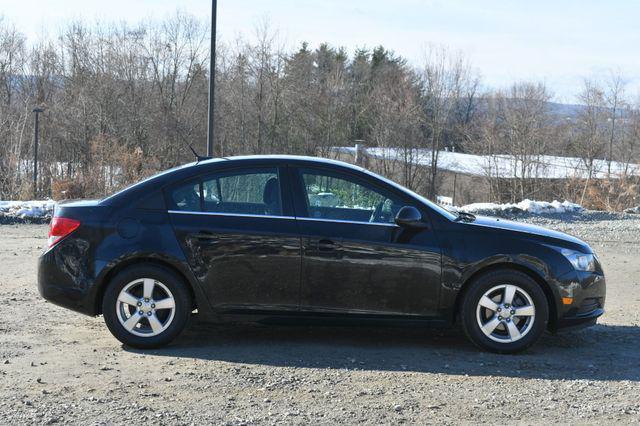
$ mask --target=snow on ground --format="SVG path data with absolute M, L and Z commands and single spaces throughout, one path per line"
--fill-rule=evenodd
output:
M 583 207 L 577 204 L 566 201 L 560 202 L 556 200 L 551 202 L 539 201 L 534 201 L 526 199 L 518 203 L 508 203 L 504 204 L 488 203 L 476 203 L 463 206 L 456 209 L 467 212 L 488 215 L 498 215 L 527 213 L 535 215 L 548 214 L 580 213 L 586 211 Z
M 449 197 L 443 197 L 447 200 L 439 200 L 440 204 L 444 204 L 447 209 L 463 211 L 476 214 L 494 216 L 512 216 L 526 214 L 534 216 L 547 216 L 554 215 L 559 216 L 565 214 L 571 215 L 575 219 L 588 213 L 582 206 L 568 201 L 561 202 L 556 200 L 551 202 L 526 200 L 516 203 L 499 204 L 495 203 L 475 203 L 459 207 L 450 205 Z M 46 221 L 52 217 L 56 202 L 52 199 L 47 200 L 15 201 L 0 201 L 0 223 L 31 222 L 35 221 L 39 222 Z M 628 209 L 627 213 L 640 213 L 640 206 L 635 209 Z
M 24 219 L 45 219 L 52 216 L 56 202 L 50 199 L 48 200 L 14 201 L 0 201 L 0 217 Z
M 527 199 L 515 204 L 477 203 L 471 204 L 460 207 L 446 206 L 449 208 L 460 210 L 472 213 L 485 214 L 509 214 L 528 213 L 537 215 L 543 214 L 579 213 L 585 210 L 580 205 L 565 201 L 561 202 L 557 201 L 550 202 L 538 201 L 533 201 Z M 14 201 L 0 201 L 0 216 L 24 219 L 33 218 L 47 218 L 52 216 L 56 202 L 50 199 L 48 200 Z
M 471 176 L 492 177 L 497 177 L 509 179 L 518 178 L 555 179 L 570 179 L 574 178 L 585 179 L 591 175 L 591 179 L 617 178 L 624 175 L 640 176 L 640 164 L 625 163 L 596 159 L 593 164 L 590 173 L 582 158 L 543 155 L 531 156 L 524 166 L 522 159 L 511 155 L 477 155 L 446 151 L 438 151 L 438 169 Z M 374 158 L 394 161 L 405 162 L 427 167 L 432 165 L 432 151 L 428 149 L 417 148 L 409 149 L 386 147 L 370 147 L 363 150 L 366 155 Z M 332 152 L 350 154 L 355 155 L 356 147 L 331 147 Z

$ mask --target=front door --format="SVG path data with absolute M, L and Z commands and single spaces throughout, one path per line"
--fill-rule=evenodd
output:
M 275 167 L 235 169 L 217 172 L 179 185 L 168 191 L 167 195 L 172 223 L 188 262 L 198 279 L 203 283 L 212 306 L 223 312 L 237 312 L 246 310 L 275 311 L 297 310 L 299 305 L 300 275 L 300 239 L 297 234 L 296 223 L 286 198 L 287 191 L 281 191 L 281 169 Z
M 394 222 L 395 214 L 403 205 L 413 205 L 425 210 L 412 199 L 392 188 L 383 186 L 371 177 L 319 168 L 301 168 L 292 174 L 297 177 L 296 194 L 296 212 L 303 245 L 301 309 L 310 311 L 373 315 L 432 316 L 437 315 L 441 268 L 441 253 L 431 226 L 423 230 L 410 230 L 399 227 Z

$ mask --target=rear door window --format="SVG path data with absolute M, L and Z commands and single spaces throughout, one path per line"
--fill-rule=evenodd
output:
M 265 168 L 263 169 L 246 169 L 218 173 L 204 177 L 201 181 L 191 182 L 178 186 L 171 190 L 169 196 L 171 209 L 185 211 L 236 214 L 265 215 L 282 216 L 282 203 L 280 189 L 280 182 L 277 168 Z
M 203 210 L 207 212 L 230 213 L 260 215 L 282 215 L 282 206 L 279 181 L 277 169 L 269 169 L 253 170 L 216 175 L 206 178 L 203 182 Z
M 186 211 L 192 211 L 196 212 L 200 211 L 201 206 L 200 189 L 200 183 L 197 181 L 191 181 L 175 188 L 170 192 L 169 209 L 171 210 Z

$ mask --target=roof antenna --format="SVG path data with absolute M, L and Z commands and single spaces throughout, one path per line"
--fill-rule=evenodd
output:
M 198 163 L 199 162 L 205 160 L 211 159 L 213 157 L 206 156 L 202 156 L 198 154 L 192 146 L 191 144 L 187 143 L 187 144 L 189 148 L 196 158 Z

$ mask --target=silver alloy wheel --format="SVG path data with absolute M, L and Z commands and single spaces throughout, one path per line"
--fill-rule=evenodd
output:
M 162 283 L 151 278 L 140 278 L 127 284 L 120 292 L 116 304 L 116 313 L 121 325 L 131 334 L 142 337 L 151 337 L 159 335 L 169 327 L 175 315 L 175 300 L 170 290 Z
M 478 302 L 476 313 L 477 322 L 482 332 L 491 340 L 502 343 L 510 343 L 522 339 L 531 329 L 535 320 L 535 307 L 529 294 L 518 286 L 510 284 L 505 284 L 496 286 L 485 292 Z

